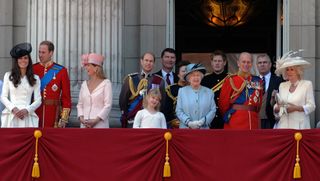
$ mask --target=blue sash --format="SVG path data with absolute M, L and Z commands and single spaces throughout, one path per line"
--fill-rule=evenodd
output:
M 54 64 L 52 68 L 41 78 L 41 88 L 40 86 L 41 91 L 41 93 L 44 89 L 53 78 L 55 76 L 61 71 L 63 67 L 57 64 Z

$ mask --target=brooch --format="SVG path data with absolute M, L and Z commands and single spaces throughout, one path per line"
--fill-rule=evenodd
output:
M 51 87 L 54 92 L 58 90 L 58 86 L 55 84 Z

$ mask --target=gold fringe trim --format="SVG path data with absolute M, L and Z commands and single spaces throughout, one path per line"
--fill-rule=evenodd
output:
M 169 155 L 168 151 L 169 145 L 169 140 L 173 139 L 172 138 L 172 134 L 170 132 L 166 132 L 164 135 L 164 137 L 166 141 L 166 155 L 165 160 L 166 160 L 164 165 L 163 176 L 164 177 L 171 177 L 171 170 L 169 160 Z
M 70 110 L 71 112 L 70 108 L 63 108 L 60 115 L 62 120 L 63 120 L 67 123 L 69 118 Z
M 35 130 L 34 133 L 34 137 L 36 138 L 35 153 L 34 162 L 32 172 L 32 178 L 40 178 L 40 170 L 38 160 L 38 141 L 41 136 L 42 136 L 42 132 L 39 130 Z
M 296 132 L 294 135 L 295 140 L 297 141 L 296 154 L 296 162 L 294 168 L 293 177 L 294 179 L 298 179 L 301 178 L 301 170 L 299 162 L 300 161 L 299 154 L 299 143 L 302 138 L 302 134 L 300 132 Z
M 140 91 L 143 89 L 147 89 L 148 84 L 148 80 L 145 78 L 141 79 L 138 85 L 136 91 L 135 89 L 133 81 L 131 76 L 129 76 L 129 87 L 132 95 L 131 96 L 129 99 L 132 100 L 139 95 Z

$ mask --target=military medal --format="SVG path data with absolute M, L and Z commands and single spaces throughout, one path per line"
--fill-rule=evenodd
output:
M 54 92 L 58 90 L 58 86 L 55 84 L 51 87 Z

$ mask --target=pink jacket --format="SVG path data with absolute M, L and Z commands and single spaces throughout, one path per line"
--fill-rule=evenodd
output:
M 98 85 L 93 91 L 91 95 L 87 86 L 87 81 L 83 82 L 80 90 L 78 103 L 77 105 L 78 117 L 83 116 L 84 116 L 85 121 L 87 119 L 93 119 L 97 118 L 97 116 L 104 120 L 99 122 L 93 127 L 98 128 L 109 128 L 109 119 L 108 121 L 110 110 L 111 112 L 112 100 L 112 89 L 111 82 L 107 79 L 106 79 Z M 81 127 L 85 127 L 82 125 L 81 123 Z

